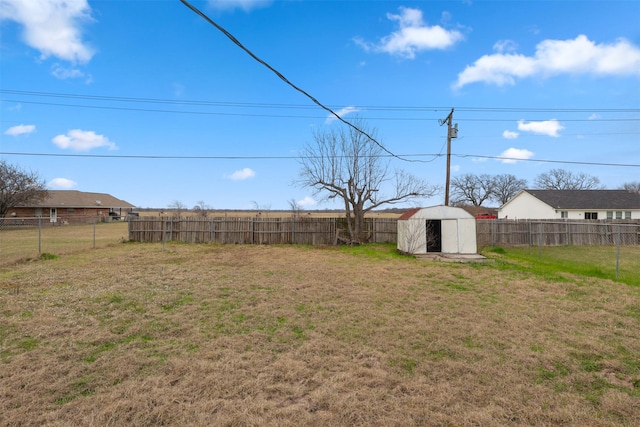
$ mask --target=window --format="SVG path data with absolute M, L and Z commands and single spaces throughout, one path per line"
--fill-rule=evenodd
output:
M 622 213 L 621 211 L 617 211 L 616 214 L 616 219 L 622 219 Z
M 598 215 L 597 212 L 585 212 L 585 219 L 596 220 L 598 219 Z
M 38 217 L 42 217 L 43 215 L 42 208 L 36 208 L 35 211 L 35 216 Z
M 607 219 L 613 219 L 613 212 L 611 211 L 607 211 L 606 216 L 607 214 Z
M 67 211 L 68 214 L 73 214 L 75 213 L 75 209 L 73 208 L 68 208 Z
M 625 219 L 631 219 L 631 211 L 625 211 Z
M 563 219 L 567 219 L 568 217 L 568 212 L 566 211 L 561 211 L 561 218 Z

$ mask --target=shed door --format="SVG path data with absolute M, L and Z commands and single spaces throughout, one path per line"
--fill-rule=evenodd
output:
M 441 220 L 426 220 L 426 252 L 442 252 L 442 233 Z
M 443 220 L 441 230 L 442 228 L 442 236 L 441 253 L 459 253 L 458 240 L 458 221 L 454 219 L 452 220 Z

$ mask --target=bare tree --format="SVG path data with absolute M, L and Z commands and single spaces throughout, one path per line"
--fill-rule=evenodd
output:
M 575 173 L 562 169 L 553 169 L 548 172 L 538 175 L 535 181 L 535 184 L 538 189 L 555 190 L 581 190 L 602 189 L 605 187 L 600 184 L 600 180 L 596 177 L 583 173 Z
M 0 218 L 4 218 L 10 209 L 22 205 L 29 205 L 45 199 L 48 195 L 45 183 L 36 172 L 26 171 L 21 169 L 17 166 L 9 164 L 4 160 L 0 160 Z
M 251 201 L 252 206 L 255 211 L 256 211 L 256 215 L 262 215 L 263 212 L 266 212 L 266 216 L 268 217 L 268 213 L 271 209 L 271 205 L 269 204 L 265 204 L 261 205 L 257 202 L 255 201 Z
M 621 189 L 628 191 L 633 193 L 640 194 L 640 181 L 636 181 L 634 182 L 628 182 L 623 184 L 620 188 Z
M 186 205 L 181 202 L 182 201 L 174 200 L 168 206 L 168 208 L 173 210 L 174 212 L 174 216 L 178 216 L 177 217 L 181 216 L 182 211 L 186 209 Z
M 492 199 L 498 202 L 502 205 L 509 201 L 511 199 L 520 191 L 526 188 L 527 184 L 527 181 L 523 179 L 518 179 L 516 176 L 508 174 L 501 174 L 493 177 L 494 181 Z
M 302 206 L 293 198 L 288 201 L 288 203 L 293 217 L 299 216 L 300 213 L 302 209 Z
M 343 201 L 348 232 L 348 243 L 355 244 L 365 242 L 369 239 L 364 233 L 364 218 L 366 213 L 380 206 L 431 196 L 436 193 L 436 188 L 416 177 L 403 171 L 389 169 L 390 161 L 383 156 L 383 148 L 361 132 L 352 128 L 317 130 L 313 134 L 314 142 L 307 144 L 303 149 L 299 161 L 301 168 L 296 184 L 313 189 L 316 195 L 322 194 L 325 200 L 337 199 Z M 374 129 L 368 130 L 362 120 L 356 119 L 353 123 L 377 140 Z
M 474 206 L 480 206 L 486 201 L 491 199 L 494 194 L 495 185 L 494 178 L 487 174 L 478 175 L 470 174 L 467 174 L 451 179 L 452 197 L 454 204 L 463 204 L 470 203 Z
M 193 209 L 198 215 L 198 216 L 205 217 L 206 219 L 207 215 L 208 217 L 209 211 L 213 208 L 202 200 L 197 202 Z

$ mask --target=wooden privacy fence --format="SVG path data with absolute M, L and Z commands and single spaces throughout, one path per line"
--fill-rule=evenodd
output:
M 539 220 L 478 220 L 476 224 L 477 244 L 479 248 L 486 246 L 520 246 L 524 245 L 549 246 L 574 245 L 578 246 L 591 245 L 640 245 L 640 221 L 609 221 L 551 220 L 547 221 Z
M 188 243 L 257 244 L 290 244 L 335 245 L 342 238 L 348 235 L 345 218 L 315 218 L 301 217 L 279 218 L 243 217 L 238 218 L 224 217 L 207 218 L 187 217 L 140 217 L 131 219 L 129 223 L 129 240 L 143 242 L 159 242 L 176 241 Z M 584 221 L 574 220 L 481 220 L 476 221 L 477 248 L 488 246 L 520 246 L 533 245 L 537 246 L 586 245 L 640 245 L 640 220 L 609 221 L 605 220 Z M 397 218 L 365 218 L 365 229 L 370 243 L 397 243 Z
M 149 217 L 131 218 L 129 225 L 129 240 L 143 242 L 157 242 L 176 241 L 188 243 L 255 244 L 289 244 L 336 245 L 340 237 L 348 236 L 345 218 L 308 218 L 302 217 L 280 218 L 232 218 L 222 217 L 218 218 L 172 217 L 159 218 Z M 397 220 L 393 218 L 366 218 L 365 229 L 370 243 L 395 243 L 397 239 Z

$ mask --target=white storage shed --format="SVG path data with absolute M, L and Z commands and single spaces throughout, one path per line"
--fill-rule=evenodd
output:
M 411 254 L 439 253 L 444 254 L 477 254 L 476 229 L 476 219 L 464 209 L 440 205 L 431 207 L 412 209 L 401 216 L 398 220 L 398 230 L 397 247 L 399 251 Z

